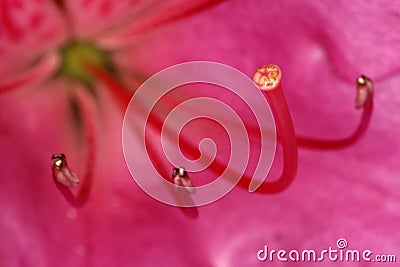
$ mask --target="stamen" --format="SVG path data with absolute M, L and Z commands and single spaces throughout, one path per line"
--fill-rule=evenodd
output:
M 373 109 L 373 84 L 371 79 L 363 75 L 362 75 L 357 78 L 356 83 L 357 94 L 355 103 L 357 109 L 363 109 L 360 121 L 357 127 L 353 133 L 346 138 L 335 140 L 328 140 L 318 139 L 306 137 L 297 136 L 298 145 L 306 148 L 323 150 L 326 149 L 338 149 L 346 147 L 351 145 L 358 141 L 365 133 L 369 125 Z
M 74 187 L 78 185 L 79 184 L 79 180 L 76 174 L 69 169 L 66 158 L 64 154 L 54 154 L 51 159 L 52 165 L 53 178 L 58 182 L 62 184 L 67 187 Z
M 6 81 L 2 85 L 0 80 L 0 94 L 18 89 L 22 87 L 30 85 L 31 86 L 35 84 L 48 78 L 55 72 L 59 62 L 59 60 L 55 54 L 50 54 L 44 58 L 38 63 L 36 64 L 27 71 L 23 73 L 14 79 L 12 80 Z
M 194 185 L 192 181 L 187 174 L 186 170 L 184 168 L 180 167 L 181 168 L 174 168 L 173 171 L 172 176 L 174 184 L 178 186 L 183 187 L 191 194 L 194 194 L 196 191 Z
M 185 168 L 174 168 L 172 174 L 173 181 L 177 186 L 175 192 L 171 192 L 178 203 L 193 203 L 191 196 L 191 190 L 195 190 L 195 188 L 190 188 L 193 184 L 187 175 Z M 157 150 L 154 142 L 146 142 L 147 149 L 146 149 L 149 155 L 160 174 L 167 179 L 166 172 L 170 172 L 171 168 L 170 163 L 163 158 L 161 152 Z M 198 208 L 194 206 L 192 207 L 187 207 L 179 206 L 179 208 L 186 217 L 190 219 L 197 219 L 199 215 Z M 157 139 L 156 131 L 148 131 L 148 136 L 151 141 Z M 152 126 L 155 127 L 154 123 Z M 178 178 L 175 180 L 174 178 Z M 131 126 L 135 127 L 134 125 Z
M 93 110 L 92 103 L 83 99 L 83 96 L 78 93 L 78 99 L 80 103 L 79 107 L 82 112 L 85 136 L 85 140 L 87 145 L 87 150 L 86 173 L 83 181 L 80 186 L 79 192 L 75 196 L 69 188 L 78 186 L 79 181 L 78 177 L 69 168 L 67 164 L 66 157 L 64 154 L 57 154 L 53 155 L 51 160 L 52 164 L 53 177 L 56 185 L 66 200 L 74 207 L 81 207 L 88 201 L 94 176 L 93 173 L 96 155 L 95 154 L 95 148 L 93 114 Z

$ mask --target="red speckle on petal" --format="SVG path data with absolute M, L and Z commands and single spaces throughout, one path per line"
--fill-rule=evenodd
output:
M 111 12 L 112 6 L 113 6 L 111 2 L 112 1 L 105 0 L 100 6 L 99 10 L 100 14 L 100 16 L 104 17 L 108 16 Z
M 53 1 L 47 0 L 0 0 L 0 47 L 1 51 L 0 77 L 16 77 L 28 67 L 32 65 L 32 62 L 45 53 L 56 47 L 60 43 L 67 37 L 66 24 L 61 12 Z
M 33 14 L 30 19 L 30 26 L 34 29 L 35 29 L 41 26 L 44 20 L 44 18 L 43 14 L 37 13 L 35 14 Z
M 18 9 L 23 10 L 25 7 L 21 1 L 20 0 L 16 0 L 12 3 L 13 5 L 16 9 Z
M 2 1 L 0 3 L 0 23 L 3 24 L 4 33 L 8 36 L 11 40 L 16 42 L 21 40 L 22 36 L 22 31 L 17 24 L 16 24 L 11 15 L 12 13 L 12 8 L 11 6 L 8 2 Z

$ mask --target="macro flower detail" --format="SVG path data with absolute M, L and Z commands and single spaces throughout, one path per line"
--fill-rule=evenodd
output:
M 371 260 L 377 253 L 398 255 L 400 236 L 398 232 L 400 201 L 398 195 L 400 170 L 398 160 L 400 153 L 398 107 L 400 103 L 398 87 L 400 21 L 397 2 L 335 1 L 331 2 L 277 0 L 256 2 L 245 0 L 236 1 L 80 0 L 2 0 L 0 4 L 0 215 L 0 266 L 250 266 L 260 266 L 256 253 L 265 246 L 286 251 L 334 247 L 337 240 L 347 240 L 347 250 L 372 250 Z M 286 146 L 288 138 L 278 128 L 276 156 L 267 181 L 250 194 L 248 190 L 257 162 L 259 139 L 252 138 L 249 166 L 232 192 L 211 205 L 195 208 L 177 208 L 162 204 L 146 195 L 133 181 L 124 161 L 121 132 L 124 112 L 135 90 L 151 75 L 171 66 L 190 61 L 220 62 L 239 70 L 251 79 L 256 71 L 255 83 L 259 85 L 274 84 L 278 77 L 273 69 L 271 75 L 263 64 L 274 63 L 281 69 L 280 90 L 260 91 L 264 96 L 284 94 L 292 125 L 283 116 L 280 125 L 293 128 L 295 135 Z M 208 134 L 215 138 L 218 150 L 217 160 L 202 174 L 191 172 L 188 166 L 169 163 L 163 159 L 162 147 L 156 142 L 146 143 L 157 169 L 170 182 L 180 185 L 199 186 L 212 181 L 226 168 L 227 147 L 218 143 L 227 139 L 221 127 L 211 122 L 201 130 L 192 130 L 194 123 L 182 130 L 179 142 L 182 154 L 193 160 L 202 155 L 197 142 Z M 171 106 L 162 106 L 151 115 L 150 140 L 158 140 L 165 116 L 162 108 L 172 109 L 183 99 L 211 95 L 252 119 L 247 107 L 236 98 L 212 87 L 193 86 L 187 95 L 178 87 L 176 93 L 166 98 Z M 251 136 L 260 137 L 259 130 L 252 121 L 246 126 Z M 335 266 L 361 266 L 371 262 L 334 262 Z M 309 262 L 298 261 L 295 266 L 310 266 Z M 295 179 L 279 179 L 286 173 Z M 189 198 L 198 194 L 187 189 Z M 277 97 L 275 104 L 282 105 L 282 98 Z M 292 163 L 296 152 L 297 168 Z M 379 265 L 393 266 L 388 262 Z

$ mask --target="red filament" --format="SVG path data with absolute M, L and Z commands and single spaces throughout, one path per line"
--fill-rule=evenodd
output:
M 323 150 L 328 149 L 339 149 L 347 147 L 353 144 L 359 140 L 365 133 L 369 125 L 373 109 L 373 85 L 371 79 L 363 75 L 357 79 L 357 85 L 356 108 L 359 109 L 363 109 L 362 112 L 361 118 L 355 131 L 349 136 L 345 138 L 334 140 L 328 140 L 305 137 L 301 136 L 297 137 L 298 145 L 302 147 L 313 149 Z
M 87 202 L 89 198 L 94 176 L 93 172 L 95 167 L 96 156 L 95 149 L 95 134 L 94 136 L 93 108 L 92 104 L 81 96 L 79 98 L 78 96 L 79 106 L 82 115 L 85 137 L 85 142 L 87 146 L 86 172 L 83 180 L 78 187 L 78 191 L 75 195 L 71 189 L 70 183 L 63 183 L 59 181 L 60 171 L 62 171 L 61 176 L 68 179 L 68 181 L 77 182 L 73 178 L 74 173 L 68 168 L 66 161 L 66 157 L 62 158 L 57 158 L 58 155 L 53 155 L 52 160 L 52 164 L 53 176 L 55 184 L 67 201 L 74 207 L 81 207 Z M 61 164 L 63 168 L 57 168 L 57 164 Z M 57 162 L 57 160 L 61 160 L 61 162 Z M 77 186 L 76 182 L 75 186 Z

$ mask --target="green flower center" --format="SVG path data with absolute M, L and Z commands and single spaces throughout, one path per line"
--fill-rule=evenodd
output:
M 60 69 L 60 74 L 73 80 L 81 82 L 89 86 L 91 86 L 93 82 L 93 77 L 88 69 L 88 65 L 93 65 L 100 66 L 104 68 L 109 69 L 109 64 L 108 53 L 102 50 L 97 47 L 92 43 L 87 41 L 73 41 L 61 48 L 61 55 L 62 61 Z

